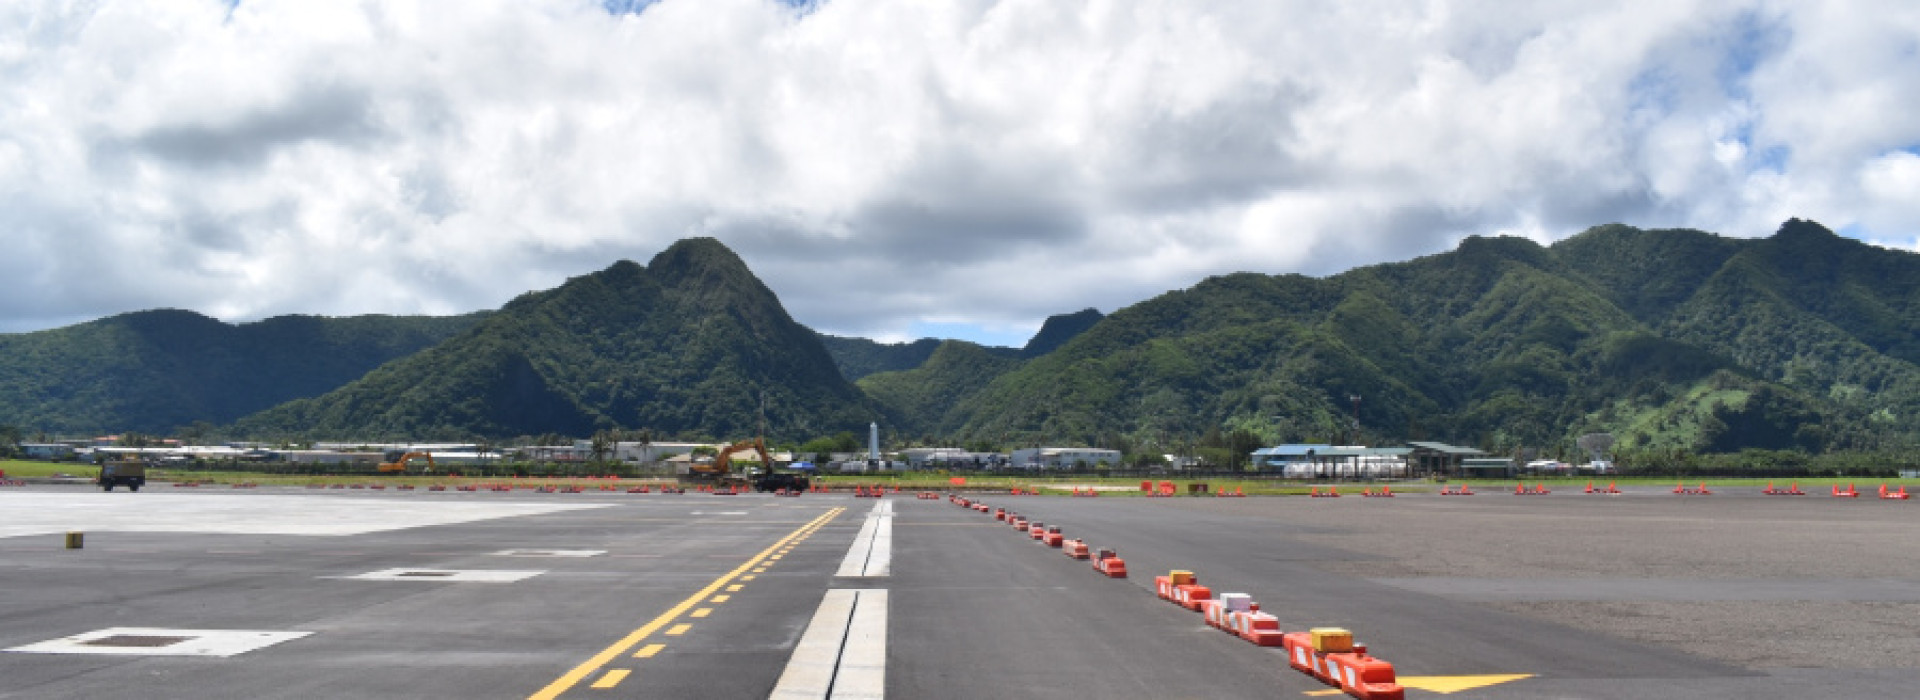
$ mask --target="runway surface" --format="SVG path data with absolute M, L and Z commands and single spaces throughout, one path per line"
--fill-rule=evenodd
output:
M 1153 596 L 1154 574 L 1191 569 L 1217 593 L 1246 592 L 1288 630 L 1343 626 L 1399 671 L 1411 698 L 1767 698 L 1913 696 L 1920 679 L 1919 503 L 1844 499 L 1662 494 L 1362 498 L 1085 498 L 979 495 L 1125 557 L 1132 576 L 1113 580 L 985 515 L 936 499 L 694 494 L 239 491 L 149 489 L 137 494 L 37 485 L 0 493 L 0 698 L 561 698 L 1086 698 L 1320 697 L 1329 687 L 1288 667 L 1282 651 L 1250 645 Z M 66 532 L 85 532 L 83 549 L 65 549 Z

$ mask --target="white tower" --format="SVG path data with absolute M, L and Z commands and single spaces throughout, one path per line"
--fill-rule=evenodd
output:
M 876 461 L 880 458 L 879 449 L 879 443 L 877 422 L 870 424 L 869 455 L 869 460 Z

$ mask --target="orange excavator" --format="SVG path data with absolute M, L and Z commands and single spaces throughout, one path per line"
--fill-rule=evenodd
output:
M 378 465 L 377 471 L 383 473 L 403 473 L 407 471 L 407 464 L 414 458 L 425 458 L 430 472 L 434 465 L 432 455 L 427 452 L 405 452 L 392 462 L 382 463 Z
M 693 481 L 731 485 L 749 485 L 749 480 L 746 475 L 733 473 L 732 464 L 734 453 L 750 450 L 757 453 L 764 468 L 771 470 L 774 462 L 762 438 L 755 438 L 737 442 L 720 449 L 711 463 L 690 465 L 688 477 Z

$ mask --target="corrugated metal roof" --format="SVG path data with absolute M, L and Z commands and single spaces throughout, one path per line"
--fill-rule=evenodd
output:
M 1314 456 L 1318 458 L 1339 458 L 1377 456 L 1404 456 L 1412 453 L 1414 448 L 1342 447 L 1333 447 L 1316 452 Z
M 1461 447 L 1439 442 L 1421 442 L 1409 441 L 1408 444 L 1416 448 L 1426 449 L 1452 455 L 1474 455 L 1485 454 L 1485 452 L 1474 448 Z
M 1329 445 L 1319 444 L 1293 444 L 1262 448 L 1254 451 L 1253 455 L 1259 457 L 1273 456 L 1296 457 L 1305 457 L 1333 447 Z

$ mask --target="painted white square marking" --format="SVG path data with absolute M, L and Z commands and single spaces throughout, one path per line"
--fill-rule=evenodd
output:
M 217 630 L 115 627 L 12 648 L 4 651 L 26 653 L 160 656 L 201 656 L 228 657 L 313 634 L 303 631 Z
M 336 578 L 367 581 L 408 581 L 506 583 L 515 582 L 543 574 L 546 570 L 458 570 L 423 568 L 395 568 Z

